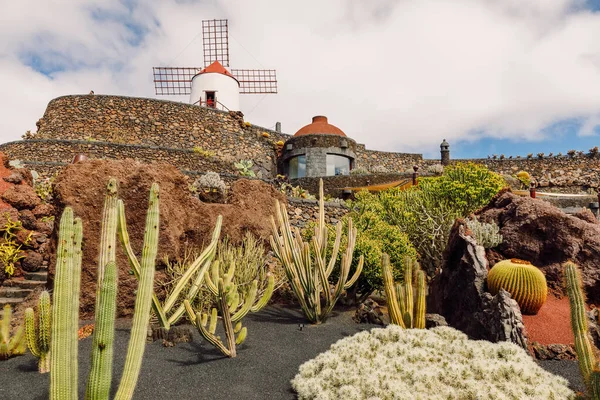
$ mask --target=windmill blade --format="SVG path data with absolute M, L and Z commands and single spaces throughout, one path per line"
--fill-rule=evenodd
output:
M 224 19 L 219 20 L 215 19 L 213 20 L 203 20 L 202 23 L 203 43 L 204 61 L 204 67 L 207 67 L 215 61 L 219 61 L 224 67 L 229 67 L 228 29 L 228 20 Z
M 240 82 L 240 94 L 277 94 L 277 85 L 276 70 L 245 69 L 231 69 L 231 74 Z
M 201 70 L 196 67 L 153 67 L 154 82 L 156 95 L 189 95 L 191 92 L 191 79 Z

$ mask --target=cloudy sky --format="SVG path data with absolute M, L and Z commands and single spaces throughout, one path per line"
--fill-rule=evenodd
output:
M 311 116 L 322 114 L 352 137 L 372 149 L 417 152 L 436 157 L 443 138 L 450 142 L 453 157 L 485 157 L 489 154 L 565 153 L 570 149 L 586 150 L 600 143 L 600 0 L 197 0 L 0 0 L 0 88 L 0 142 L 16 140 L 28 129 L 33 130 L 51 98 L 67 94 L 88 93 L 154 97 L 152 66 L 202 66 L 202 19 L 230 19 L 230 59 L 232 68 L 276 68 L 279 85 L 278 95 L 243 95 L 241 106 L 247 121 L 270 128 L 281 120 L 284 132 L 293 133 L 311 120 Z

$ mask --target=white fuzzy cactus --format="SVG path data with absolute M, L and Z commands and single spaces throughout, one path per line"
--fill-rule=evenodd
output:
M 195 186 L 199 189 L 214 189 L 221 193 L 225 193 L 226 187 L 225 182 L 221 179 L 218 173 L 214 172 L 208 172 L 203 175 L 195 182 Z
M 544 370 L 519 346 L 508 342 L 494 343 L 482 340 L 471 340 L 461 332 L 449 327 L 438 327 L 430 330 L 420 329 L 404 329 L 395 325 L 389 325 L 386 329 L 378 328 L 343 339 L 331 346 L 330 350 L 303 364 L 300 368 L 299 373 L 291 382 L 300 400 L 311 399 L 339 399 L 352 400 L 385 399 L 575 399 L 575 394 L 569 389 L 567 380 Z

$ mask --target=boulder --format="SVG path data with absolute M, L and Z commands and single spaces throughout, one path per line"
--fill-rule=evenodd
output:
M 546 277 L 550 291 L 563 295 L 563 271 L 562 263 L 571 260 L 580 266 L 584 287 L 590 303 L 598 304 L 600 300 L 600 270 L 597 263 L 600 258 L 600 224 L 589 222 L 583 218 L 568 215 L 544 200 L 517 196 L 509 191 L 500 193 L 485 207 L 477 213 L 480 221 L 487 222 L 495 222 L 499 227 L 504 241 L 493 250 L 497 255 L 496 259 L 519 258 L 530 262 L 542 270 Z
M 486 291 L 486 280 L 488 272 L 488 262 L 485 255 L 485 249 L 472 238 L 465 233 L 467 228 L 463 220 L 457 220 L 451 231 L 447 247 L 444 253 L 444 262 L 442 268 L 433 279 L 430 285 L 428 300 L 428 312 L 441 314 L 446 320 L 448 325 L 462 331 L 474 339 L 488 340 L 493 342 L 504 341 L 510 341 L 526 348 L 526 336 L 519 307 L 515 300 L 511 299 L 509 293 L 501 289 L 495 297 Z
M 20 210 L 27 209 L 33 209 L 41 203 L 40 199 L 37 195 L 32 187 L 27 185 L 19 185 L 10 187 L 2 194 L 1 198 L 8 204 Z
M 24 271 L 33 272 L 39 271 L 42 267 L 43 263 L 43 256 L 37 252 L 33 251 L 27 251 L 26 255 L 21 261 L 21 266 Z
M 426 329 L 430 329 L 435 327 L 444 326 L 448 326 L 447 322 L 443 316 L 439 314 L 428 313 L 425 315 L 426 323 Z

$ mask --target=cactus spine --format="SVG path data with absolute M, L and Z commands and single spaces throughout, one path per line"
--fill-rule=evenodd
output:
M 186 285 L 189 281 L 193 282 L 187 293 L 185 294 L 184 299 L 193 300 L 197 295 L 200 289 L 204 275 L 210 266 L 212 261 L 215 257 L 222 224 L 222 216 L 218 215 L 211 242 L 194 262 L 188 267 L 170 295 L 162 305 L 154 293 L 152 296 L 152 307 L 156 315 L 161 326 L 168 329 L 184 315 L 185 311 L 184 305 L 181 303 L 175 311 L 172 310 Z M 140 279 L 140 264 L 131 246 L 128 233 L 123 202 L 119 199 L 118 208 L 118 228 L 120 240 L 126 253 L 135 276 Z
M 405 279 L 404 283 L 395 285 L 393 278 L 389 255 L 383 252 L 382 259 L 382 268 L 384 284 L 384 288 L 387 300 L 390 322 L 405 328 L 410 328 L 425 329 L 425 321 L 426 305 L 425 301 L 426 293 L 425 273 L 420 268 L 417 262 L 409 258 L 406 258 L 404 274 Z M 413 297 L 413 281 L 416 280 L 416 292 Z
M 257 312 L 267 304 L 273 292 L 274 286 L 274 277 L 269 274 L 267 287 L 262 297 L 256 301 L 258 286 L 258 281 L 254 280 L 246 297 L 242 300 L 236 285 L 233 281 L 236 266 L 232 262 L 227 272 L 222 277 L 219 271 L 219 261 L 213 261 L 211 273 L 205 272 L 205 282 L 209 290 L 217 299 L 218 311 L 215 307 L 211 310 L 210 324 L 208 315 L 194 312 L 188 299 L 184 299 L 184 306 L 187 312 L 189 320 L 196 326 L 200 334 L 210 343 L 219 349 L 222 353 L 231 358 L 236 357 L 236 345 L 243 343 L 247 335 L 247 328 L 242 326 L 241 319 L 250 312 Z M 219 311 L 221 315 L 227 343 L 223 343 L 220 337 L 215 334 Z
M 3 311 L 3 316 L 0 322 L 0 360 L 4 360 L 14 356 L 23 354 L 26 348 L 24 331 L 22 326 L 19 327 L 15 335 L 11 337 L 10 332 L 11 328 L 12 310 L 9 304 L 5 304 Z
M 46 373 L 50 371 L 50 360 L 49 356 L 50 344 L 51 315 L 50 296 L 48 291 L 43 291 L 40 295 L 38 303 L 38 322 L 36 330 L 35 313 L 32 308 L 25 309 L 25 328 L 27 343 L 31 353 L 39 359 L 38 364 L 38 369 L 40 373 Z
M 564 271 L 567 293 L 569 298 L 571 314 L 571 324 L 575 339 L 575 345 L 581 372 L 589 394 L 593 400 L 600 400 L 600 365 L 595 357 L 589 337 L 587 320 L 585 310 L 585 298 L 582 287 L 582 283 L 580 273 L 578 268 L 573 262 L 567 262 L 564 267 Z
M 543 273 L 529 262 L 517 259 L 499 261 L 488 273 L 487 282 L 490 293 L 494 295 L 502 288 L 509 292 L 511 296 L 519 305 L 523 314 L 536 314 L 542 306 L 546 300 L 547 294 L 547 286 L 545 277 Z
M 335 266 L 339 251 L 342 232 L 342 225 L 339 221 L 336 227 L 336 237 L 329 260 L 327 260 L 327 241 L 328 231 L 325 222 L 323 183 L 321 178 L 319 193 L 319 219 L 311 244 L 303 241 L 297 228 L 292 231 L 285 204 L 276 203 L 276 220 L 271 216 L 272 234 L 270 242 L 275 255 L 283 265 L 292 289 L 307 319 L 312 323 L 318 324 L 326 320 L 343 291 L 354 284 L 362 271 L 363 263 L 363 257 L 361 256 L 354 275 L 348 280 L 358 230 L 352 226 L 352 219 L 348 219 L 348 241 L 342 256 L 339 279 L 332 293 L 329 286 L 329 277 Z M 324 298 L 324 305 L 321 300 L 321 293 Z

